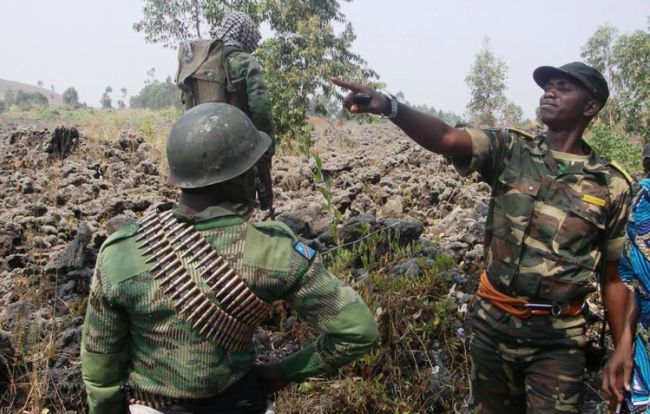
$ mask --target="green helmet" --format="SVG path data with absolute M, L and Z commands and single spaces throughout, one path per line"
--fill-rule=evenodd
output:
M 169 182 L 182 188 L 197 188 L 231 180 L 252 168 L 268 149 L 271 143 L 270 137 L 257 129 L 247 115 L 236 107 L 224 103 L 210 102 L 198 105 L 185 112 L 172 127 L 167 144 L 167 155 L 170 171 Z

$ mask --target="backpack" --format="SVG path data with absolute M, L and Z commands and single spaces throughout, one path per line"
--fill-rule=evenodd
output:
M 230 47 L 224 47 L 222 39 L 208 39 L 184 42 L 179 46 L 178 55 L 178 67 L 174 83 L 182 90 L 182 101 L 185 105 L 186 110 L 204 102 L 225 102 L 243 109 L 239 91 L 236 84 L 228 78 L 227 57 L 230 53 L 241 49 Z

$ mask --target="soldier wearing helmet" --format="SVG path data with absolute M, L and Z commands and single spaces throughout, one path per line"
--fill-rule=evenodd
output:
M 357 293 L 325 269 L 318 255 L 279 221 L 249 222 L 255 200 L 255 165 L 271 144 L 270 137 L 258 130 L 241 110 L 223 103 L 205 103 L 188 110 L 172 128 L 167 145 L 167 155 L 170 169 L 169 182 L 181 188 L 178 204 L 164 204 L 138 222 L 124 227 L 111 235 L 101 247 L 92 283 L 82 341 L 82 368 L 91 413 L 238 413 L 262 413 L 266 407 L 265 394 L 281 389 L 289 383 L 333 370 L 367 352 L 378 339 L 378 330 L 372 314 Z M 302 318 L 320 330 L 321 334 L 313 344 L 272 364 L 256 365 L 252 344 L 254 331 L 270 313 L 272 301 L 287 300 Z

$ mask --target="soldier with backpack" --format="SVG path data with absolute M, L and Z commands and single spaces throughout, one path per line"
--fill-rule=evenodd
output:
M 178 59 L 179 63 L 175 81 L 182 92 L 182 99 L 186 110 L 204 102 L 225 102 L 237 107 L 243 111 L 250 117 L 257 129 L 268 134 L 272 140 L 271 146 L 258 164 L 257 188 L 261 210 L 269 210 L 273 216 L 273 201 L 272 185 L 270 173 L 272 156 L 275 152 L 275 144 L 272 111 L 272 104 L 259 61 L 252 54 L 258 46 L 261 36 L 258 26 L 249 16 L 240 12 L 229 12 L 213 33 L 213 39 L 187 41 L 182 43 L 179 48 Z

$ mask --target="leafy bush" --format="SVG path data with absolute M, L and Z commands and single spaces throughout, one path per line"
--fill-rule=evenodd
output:
M 35 92 L 31 93 L 20 90 L 16 92 L 9 90 L 5 92 L 4 103 L 8 106 L 15 105 L 20 107 L 22 110 L 28 109 L 33 105 L 44 106 L 48 106 L 49 102 L 46 96 L 39 92 Z
M 0 113 L 4 112 L 6 108 L 5 102 L 4 101 L 0 101 Z
M 630 172 L 636 172 L 642 170 L 642 157 L 641 155 L 642 149 L 638 142 L 635 144 L 631 142 L 631 136 L 627 133 L 612 127 L 602 124 L 594 126 L 591 130 L 591 137 L 586 139 L 598 155 L 617 162 L 623 166 Z
M 79 104 L 78 92 L 77 91 L 74 87 L 68 87 L 64 92 L 62 96 L 64 104 L 71 106 L 75 106 Z

